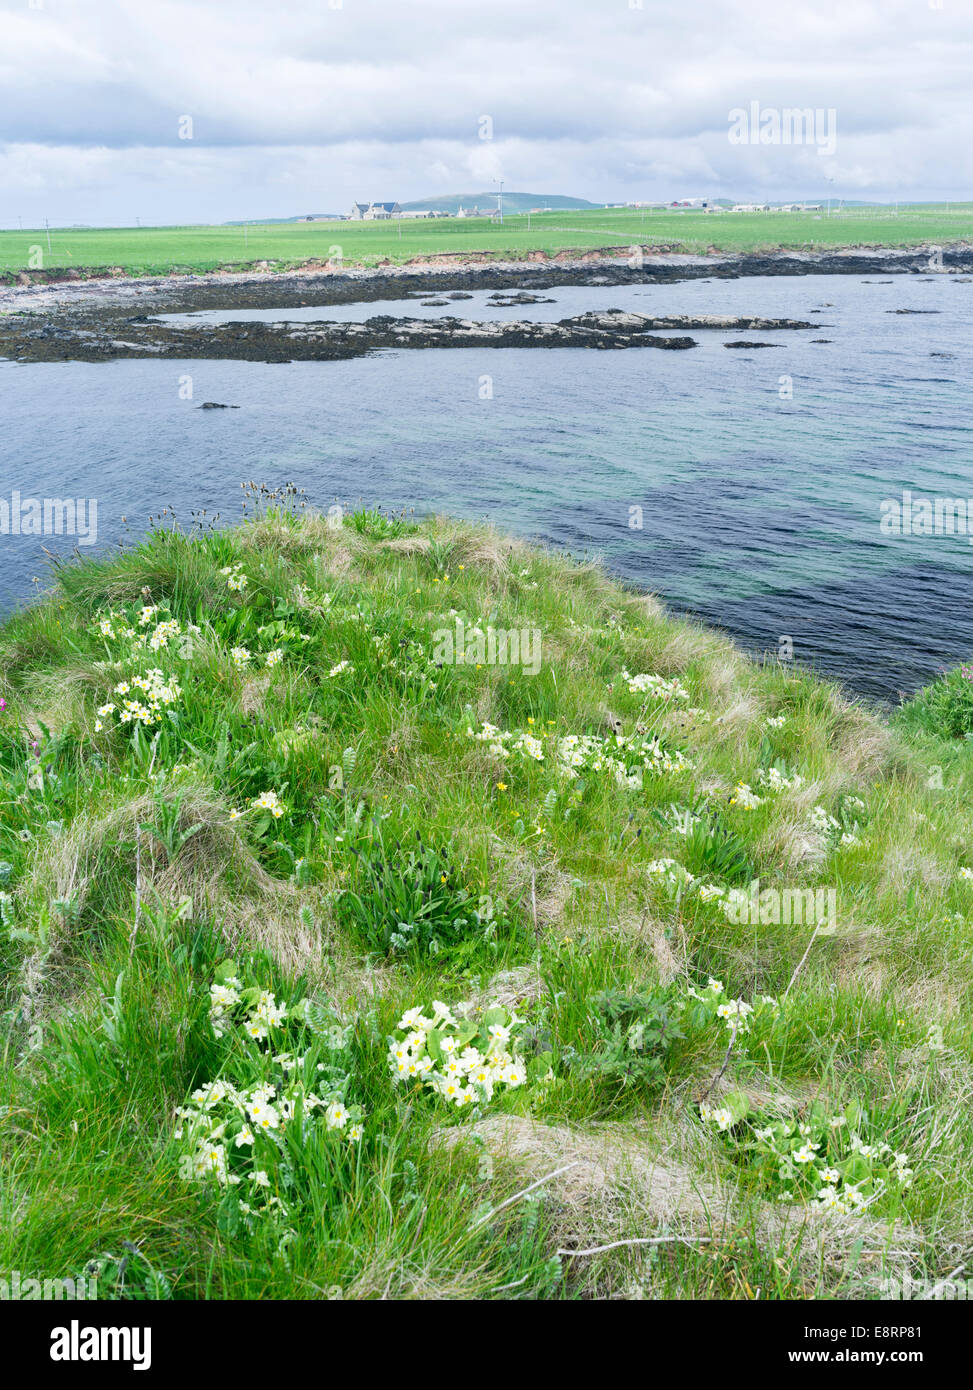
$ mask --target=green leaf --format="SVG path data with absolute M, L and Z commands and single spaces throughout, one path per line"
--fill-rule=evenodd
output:
M 549 1052 L 545 1052 L 536 1056 L 529 1061 L 527 1067 L 528 1078 L 532 1081 L 539 1081 L 543 1079 L 551 1068 L 554 1056 Z
M 234 1193 L 228 1192 L 221 1202 L 217 1212 L 217 1228 L 223 1234 L 231 1237 L 236 1235 L 241 1225 L 241 1215 L 238 1200 Z
M 859 1155 L 854 1155 L 839 1166 L 842 1176 L 846 1183 L 857 1184 L 871 1177 L 871 1167 L 868 1161 Z
M 843 1113 L 849 1128 L 857 1132 L 860 1128 L 864 1117 L 864 1112 L 861 1106 L 857 1100 L 853 1099 L 846 1106 Z
M 733 1123 L 739 1123 L 747 1117 L 751 1109 L 749 1097 L 742 1091 L 738 1090 L 727 1093 L 722 1100 L 723 1107 L 730 1111 L 733 1118 Z

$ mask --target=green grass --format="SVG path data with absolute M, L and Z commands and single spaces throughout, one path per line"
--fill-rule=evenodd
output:
M 717 250 L 744 252 L 784 248 L 825 249 L 849 245 L 906 246 L 927 243 L 969 242 L 973 233 L 973 203 L 876 208 L 833 208 L 831 213 L 670 213 L 620 209 L 507 216 L 502 226 L 483 219 L 359 223 L 343 222 L 258 225 L 243 227 L 209 226 L 84 229 L 58 228 L 46 230 L 0 231 L 0 273 L 14 274 L 34 264 L 47 269 L 120 267 L 126 274 L 163 274 L 173 271 L 210 271 L 223 266 L 238 268 L 265 260 L 276 268 L 343 257 L 346 263 L 373 265 L 384 259 L 397 263 L 433 255 L 520 257 L 531 251 L 549 254 L 646 244 L 690 252 Z
M 878 1298 L 883 1277 L 945 1275 L 969 1245 L 973 967 L 973 813 L 964 790 L 973 769 L 973 740 L 948 735 L 955 682 L 888 723 L 809 675 L 749 663 L 727 642 L 618 587 L 598 571 L 473 526 L 361 514 L 340 524 L 270 502 L 254 520 L 227 532 L 156 531 L 134 549 L 61 567 L 49 597 L 0 629 L 0 957 L 4 1007 L 0 1103 L 0 1268 L 51 1279 L 96 1266 L 102 1293 L 125 1298 Z M 390 1068 L 389 1041 L 403 1012 L 440 1000 L 472 1034 L 506 1020 L 522 1081 L 470 1092 L 462 1108 Z M 457 616 L 470 626 L 541 631 L 541 668 L 435 659 Z M 836 917 L 784 924 L 771 907 L 749 920 L 721 905 L 754 876 L 764 891 L 834 890 Z M 237 1145 L 246 1116 L 232 1096 L 271 1084 L 281 1125 Z M 837 1215 L 818 1204 L 825 1165 L 862 1199 Z M 218 1080 L 232 1089 L 209 1113 L 191 1094 Z M 424 1035 L 445 1076 L 447 1023 Z M 741 1026 L 717 1012 L 727 999 L 755 1006 Z M 120 719 L 133 696 L 146 711 L 145 728 Z M 807 1141 L 821 1146 L 811 1167 L 787 1157 Z

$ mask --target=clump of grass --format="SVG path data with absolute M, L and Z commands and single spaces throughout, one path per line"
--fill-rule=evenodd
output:
M 905 722 L 932 734 L 946 738 L 973 738 L 973 665 L 962 665 L 958 668 L 944 673 L 938 679 L 921 689 L 905 707 L 900 717 Z

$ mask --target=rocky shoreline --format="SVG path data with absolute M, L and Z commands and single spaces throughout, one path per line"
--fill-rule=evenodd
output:
M 361 323 L 321 321 L 251 321 L 217 324 L 160 322 L 155 316 L 213 309 L 300 308 L 423 297 L 462 299 L 475 290 L 493 289 L 507 304 L 530 303 L 562 286 L 622 286 L 704 279 L 822 274 L 962 275 L 973 271 L 973 247 L 944 249 L 940 271 L 930 264 L 930 249 L 890 250 L 859 248 L 838 251 L 696 256 L 648 253 L 628 256 L 587 255 L 575 260 L 415 264 L 371 270 L 316 267 L 276 273 L 256 271 L 132 279 L 116 275 L 83 279 L 76 272 L 48 273 L 41 281 L 0 287 L 0 356 L 23 362 L 80 360 L 100 361 L 123 357 L 230 358 L 259 361 L 339 360 L 386 348 L 467 347 L 554 347 L 687 349 L 697 344 L 687 334 L 696 328 L 784 330 L 820 327 L 806 322 L 702 315 L 659 318 L 615 312 L 586 314 L 554 323 L 475 321 L 463 318 L 420 319 L 382 315 Z

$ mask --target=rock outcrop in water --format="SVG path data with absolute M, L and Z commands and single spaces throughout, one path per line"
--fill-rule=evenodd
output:
M 446 316 L 436 319 L 377 316 L 363 322 L 293 321 L 168 322 L 145 316 L 126 319 L 126 337 L 116 337 L 109 324 L 101 331 L 89 321 L 74 324 L 68 315 L 54 330 L 42 317 L 18 317 L 15 327 L 0 323 L 0 353 L 25 361 L 72 359 L 94 361 L 126 357 L 233 359 L 257 361 L 342 360 L 389 348 L 574 348 L 607 349 L 646 348 L 683 351 L 697 345 L 687 330 L 807 329 L 814 326 L 806 321 L 710 315 L 656 317 L 609 309 L 591 312 L 553 322 L 475 320 Z
M 689 336 L 658 337 L 648 331 L 657 321 L 626 314 L 623 323 L 612 316 L 589 316 L 553 323 L 478 321 L 449 317 L 437 319 L 399 318 L 381 315 L 362 322 L 288 322 L 164 323 L 152 320 L 128 324 L 125 339 L 115 337 L 112 331 L 64 322 L 54 333 L 45 321 L 19 318 L 14 329 L 0 325 L 0 353 L 24 361 L 72 359 L 94 361 L 123 357 L 157 357 L 265 361 L 342 360 L 389 348 L 555 348 L 559 347 L 691 349 L 697 343 Z

